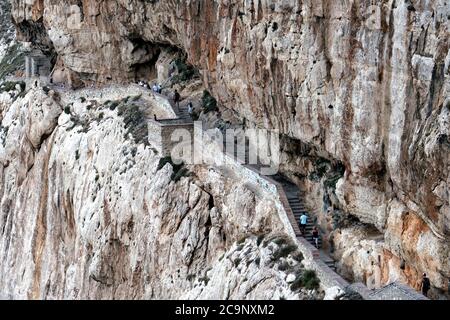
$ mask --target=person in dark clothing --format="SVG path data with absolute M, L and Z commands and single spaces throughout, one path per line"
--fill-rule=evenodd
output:
M 312 237 L 315 245 L 318 250 L 319 248 L 319 232 L 317 227 L 315 226 L 313 229 L 312 233 Z
M 177 90 L 175 90 L 174 95 L 174 102 L 178 110 L 179 110 L 179 106 L 180 100 L 181 99 L 180 95 Z
M 430 281 L 425 272 L 423 275 L 423 276 L 421 288 L 422 292 L 423 295 L 427 297 L 428 296 L 428 292 L 430 288 Z

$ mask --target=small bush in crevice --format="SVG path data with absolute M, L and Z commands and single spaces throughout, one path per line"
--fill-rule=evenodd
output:
M 299 251 L 297 252 L 293 254 L 292 253 L 292 258 L 298 262 L 302 262 L 304 258 L 303 254 Z
M 278 238 L 273 239 L 273 242 L 279 246 L 282 246 L 286 244 L 287 242 L 287 240 L 286 239 L 282 237 L 278 237 Z
M 352 289 L 347 287 L 347 288 L 344 289 L 344 295 L 340 298 L 343 300 L 364 300 L 364 298 L 357 292 Z
M 278 270 L 282 271 L 286 271 L 286 270 L 290 269 L 290 266 L 287 261 L 282 261 L 278 266 Z
M 194 78 L 199 76 L 199 72 L 198 71 L 194 66 L 190 65 L 186 62 L 186 58 L 182 57 L 184 58 L 178 57 L 174 62 L 178 70 L 178 74 L 173 77 L 172 80 L 173 83 L 178 83 L 188 81 Z
M 302 288 L 309 290 L 319 289 L 320 281 L 316 276 L 316 272 L 312 270 L 306 270 L 302 272 L 298 273 L 293 283 L 292 281 L 291 287 L 290 287 L 292 291 L 296 291 Z
M 290 253 L 294 252 L 297 248 L 297 246 L 293 245 L 284 245 L 280 247 L 279 247 L 277 251 L 275 251 L 272 257 L 272 261 L 278 261 L 279 259 L 287 257 Z
M 137 105 L 131 104 L 132 105 L 121 104 L 118 109 L 118 115 L 122 116 L 125 124 L 126 132 L 125 136 L 131 135 L 134 139 L 136 144 L 142 143 L 145 145 L 149 145 L 148 138 L 148 128 L 146 119 L 145 114 L 141 111 Z
M 119 101 L 111 101 L 109 100 L 105 102 L 104 105 L 112 111 L 114 111 L 120 103 Z
M 202 105 L 204 113 L 206 114 L 210 112 L 214 112 L 219 110 L 217 106 L 217 102 L 215 98 L 206 90 L 204 90 L 202 98 Z
M 19 85 L 20 87 L 20 91 L 22 92 L 25 90 L 26 86 L 25 82 L 21 81 L 15 82 L 17 81 L 6 81 L 0 85 L 0 92 L 8 92 L 16 90 L 16 86 Z
M 0 62 L 0 80 L 5 78 L 8 75 L 12 74 L 16 71 L 23 69 L 25 62 L 25 55 L 19 43 L 16 43 L 7 49 L 3 58 Z

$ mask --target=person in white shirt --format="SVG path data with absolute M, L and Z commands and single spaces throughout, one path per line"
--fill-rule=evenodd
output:
M 300 228 L 303 236 L 305 234 L 307 222 L 308 217 L 307 216 L 305 212 L 304 211 L 300 217 Z

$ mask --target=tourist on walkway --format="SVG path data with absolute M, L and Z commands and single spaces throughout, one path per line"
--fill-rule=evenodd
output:
M 156 83 L 152 86 L 152 91 L 156 93 L 158 93 L 158 87 Z
M 180 95 L 177 90 L 175 90 L 174 95 L 174 100 L 173 98 L 176 107 L 177 109 L 178 111 L 179 109 L 180 97 L 181 99 Z
M 306 230 L 307 220 L 308 218 L 305 212 L 304 211 L 300 217 L 300 228 L 302 235 L 304 235 Z
M 428 296 L 428 292 L 430 288 L 430 281 L 426 274 L 427 273 L 423 273 L 423 277 L 421 286 L 422 294 L 427 297 Z
M 317 227 L 315 226 L 313 229 L 312 233 L 312 237 L 316 248 L 319 249 L 319 232 Z
M 193 110 L 193 106 L 192 102 L 189 102 L 187 106 L 188 108 L 188 112 L 191 117 L 192 117 Z

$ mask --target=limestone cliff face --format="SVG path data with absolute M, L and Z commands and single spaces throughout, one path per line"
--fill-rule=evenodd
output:
M 93 0 L 71 1 L 69 5 L 56 0 L 12 1 L 14 18 L 20 39 L 34 42 L 48 52 L 57 52 L 59 63 L 72 71 L 83 81 L 127 81 L 135 79 L 141 68 L 155 60 L 162 47 L 176 47 L 187 53 L 189 62 L 200 69 L 205 84 L 223 107 L 235 110 L 244 118 L 257 125 L 278 130 L 283 134 L 302 141 L 330 160 L 341 162 L 345 167 L 345 174 L 337 184 L 336 195 L 340 208 L 368 224 L 376 226 L 385 236 L 385 249 L 403 259 L 418 273 L 429 270 L 434 287 L 444 289 L 450 274 L 449 258 L 450 210 L 449 198 L 450 112 L 450 44 L 449 29 L 450 3 L 446 0 L 328 1 L 324 0 L 282 1 L 260 0 L 185 1 Z M 432 243 L 433 252 L 422 251 L 426 243 Z
M 292 257 L 277 255 L 282 246 L 279 241 L 286 237 L 273 199 L 244 179 L 231 177 L 217 168 L 202 166 L 190 167 L 190 175 L 174 178 L 172 165 L 159 162 L 161 156 L 145 142 L 145 133 L 133 129 L 145 124 L 146 119 L 155 113 L 162 117 L 169 115 L 160 102 L 155 103 L 140 95 L 136 88 L 114 88 L 59 94 L 40 87 L 29 87 L 25 93 L 19 87 L 0 94 L 1 127 L 0 132 L 0 197 L 1 201 L 0 224 L 0 297 L 19 299 L 159 299 L 166 298 L 241 299 L 318 298 L 318 291 L 292 290 L 285 279 L 290 270 L 302 271 L 301 261 L 291 249 Z M 135 122 L 130 128 L 128 119 L 134 115 Z M 278 264 L 287 265 L 282 271 Z

